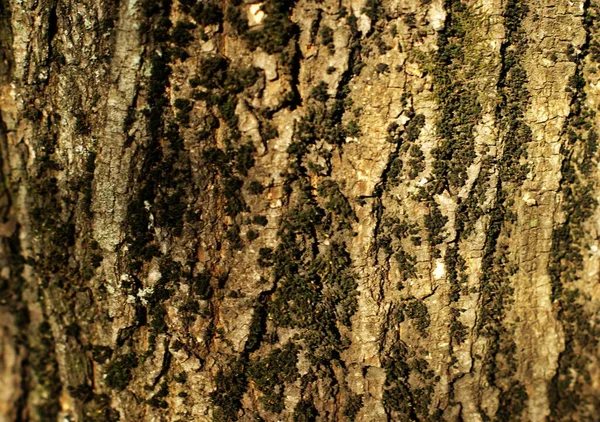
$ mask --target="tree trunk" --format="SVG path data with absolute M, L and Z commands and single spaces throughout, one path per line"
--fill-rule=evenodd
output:
M 598 125 L 600 38 L 597 4 L 589 1 L 493 0 L 313 0 L 248 2 L 240 0 L 0 0 L 1 189 L 0 196 L 0 421 L 585 421 L 600 420 L 600 290 Z

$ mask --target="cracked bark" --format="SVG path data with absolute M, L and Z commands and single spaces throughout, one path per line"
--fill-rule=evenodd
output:
M 598 343 L 599 273 L 597 122 L 600 49 L 597 3 L 540 0 L 322 1 L 266 2 L 171 0 L 131 2 L 44 0 L 29 3 L 0 0 L 0 140 L 1 162 L 0 219 L 0 421 L 291 420 L 423 421 L 598 420 L 600 371 Z

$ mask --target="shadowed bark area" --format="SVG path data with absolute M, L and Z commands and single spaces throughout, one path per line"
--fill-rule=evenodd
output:
M 320 0 L 246 2 L 241 0 L 40 0 L 32 2 L 0 0 L 0 422 L 42 421 L 599 421 L 600 226 L 597 110 L 600 97 L 598 4 L 589 1 L 497 0 Z

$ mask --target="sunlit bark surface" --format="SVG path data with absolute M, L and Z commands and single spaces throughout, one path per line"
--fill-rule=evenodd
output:
M 255 3 L 241 0 L 0 0 L 0 422 L 49 421 L 595 421 L 600 420 L 600 283 L 600 231 L 597 109 L 600 101 L 600 10 L 595 1 L 493 0 L 267 0 Z

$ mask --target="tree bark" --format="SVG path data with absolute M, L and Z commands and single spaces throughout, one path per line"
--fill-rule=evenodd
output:
M 0 204 L 0 421 L 546 421 L 600 421 L 599 307 L 600 295 L 598 124 L 600 42 L 597 3 L 586 1 L 496 0 L 322 0 L 318 1 L 166 0 L 0 0 L 0 46 L 1 176 Z

